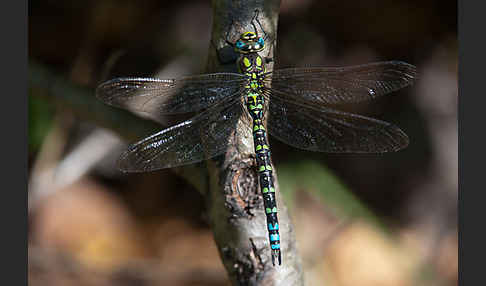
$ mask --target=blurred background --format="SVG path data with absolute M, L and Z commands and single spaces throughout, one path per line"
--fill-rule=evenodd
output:
M 207 222 L 203 198 L 190 184 L 169 170 L 143 174 L 122 174 L 115 169 L 116 159 L 128 144 L 164 127 L 96 102 L 93 90 L 99 82 L 117 76 L 154 76 L 166 78 L 202 73 L 206 64 L 212 21 L 210 1 L 102 0 L 92 1 L 30 0 L 29 8 L 29 285 L 230 285 Z M 457 194 L 458 190 L 457 111 L 457 2 L 447 0 L 370 0 L 366 1 L 326 0 L 282 0 L 276 51 L 276 67 L 353 65 L 385 60 L 402 60 L 417 66 L 420 77 L 415 85 L 374 101 L 344 108 L 350 111 L 395 123 L 410 136 L 410 147 L 396 153 L 377 155 L 332 155 L 298 150 L 269 138 L 281 189 L 291 213 L 308 285 L 457 285 Z

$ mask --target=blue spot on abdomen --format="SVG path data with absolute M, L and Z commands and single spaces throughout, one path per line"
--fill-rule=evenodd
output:
M 279 228 L 278 223 L 275 223 L 275 227 L 274 225 L 273 227 L 271 223 L 268 224 L 268 229 L 271 230 L 278 230 Z

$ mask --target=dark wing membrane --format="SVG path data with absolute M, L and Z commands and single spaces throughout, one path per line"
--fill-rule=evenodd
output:
M 407 86 L 413 83 L 417 76 L 416 67 L 407 63 L 398 61 L 387 61 L 347 67 L 305 68 L 293 68 L 276 70 L 269 74 L 268 80 L 271 80 L 272 95 L 286 100 L 310 102 L 324 105 L 350 103 L 355 103 L 375 98 Z
M 216 74 L 208 74 L 176 79 L 132 78 L 118 78 L 110 80 L 99 85 L 96 91 L 97 97 L 106 103 L 110 105 L 144 113 L 157 120 L 162 115 L 182 113 L 198 111 L 208 107 L 222 100 L 239 94 L 241 84 L 245 79 L 243 75 L 232 73 L 218 73 Z
M 174 167 L 197 162 L 208 159 L 223 153 L 226 150 L 228 138 L 235 129 L 237 122 L 243 111 L 242 105 L 240 101 L 232 100 L 225 104 L 220 104 L 201 113 L 188 120 L 146 138 L 130 146 L 128 150 L 123 153 L 119 160 L 118 165 L 122 171 L 131 172 L 142 172 Z
M 322 108 L 316 109 L 302 106 L 282 101 L 276 98 L 272 98 L 269 108 L 268 129 L 269 133 L 286 144 L 302 149 L 313 151 L 335 153 L 380 153 L 399 150 L 407 146 L 409 141 L 407 135 L 397 127 L 389 123 L 359 115 L 339 111 L 328 108 Z

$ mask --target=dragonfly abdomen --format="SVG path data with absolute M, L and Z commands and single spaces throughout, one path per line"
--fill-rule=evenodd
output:
M 278 218 L 277 217 L 277 210 L 275 193 L 275 189 L 273 181 L 273 173 L 269 146 L 267 140 L 267 134 L 263 123 L 264 101 L 263 96 L 255 92 L 249 91 L 247 98 L 247 108 L 253 120 L 253 135 L 255 152 L 260 185 L 263 196 L 265 212 L 267 219 L 267 226 L 272 256 L 272 262 L 274 266 L 277 258 L 279 266 L 281 263 L 280 242 Z
M 241 73 L 245 74 L 248 78 L 245 88 L 247 93 L 246 102 L 248 111 L 253 121 L 253 130 L 254 146 L 257 164 L 260 186 L 263 196 L 271 253 L 273 266 L 275 264 L 276 259 L 281 266 L 281 261 L 280 240 L 275 191 L 269 145 L 267 141 L 267 136 L 263 120 L 265 108 L 265 99 L 262 94 L 263 88 L 263 76 L 265 69 L 263 58 L 257 53 L 250 53 L 241 55 L 238 62 L 238 67 Z

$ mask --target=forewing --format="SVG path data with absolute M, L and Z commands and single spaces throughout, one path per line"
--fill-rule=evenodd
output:
M 308 102 L 315 104 L 324 105 L 350 103 L 355 103 L 375 98 L 397 90 L 407 86 L 413 83 L 417 76 L 416 67 L 407 63 L 398 61 L 387 61 L 354 66 L 344 67 L 293 68 L 276 70 L 268 74 L 267 81 L 271 81 L 272 95 L 285 100 Z
M 272 98 L 269 109 L 268 128 L 269 133 L 284 143 L 304 150 L 334 153 L 380 153 L 400 150 L 407 146 L 409 141 L 407 135 L 397 127 L 389 123 L 359 115 L 339 111 L 328 108 L 312 108 L 285 102 L 276 98 Z
M 231 97 L 239 95 L 241 84 L 244 79 L 242 75 L 231 73 L 217 73 L 215 74 L 207 74 L 177 79 L 133 78 L 118 78 L 110 80 L 99 85 L 96 91 L 97 97 L 104 102 L 110 105 L 123 108 L 132 111 L 144 113 L 155 120 L 160 121 L 162 115 L 192 112 L 198 111 L 209 107 L 221 101 Z
M 241 101 L 233 100 L 226 104 L 220 104 L 201 113 L 188 120 L 146 138 L 130 146 L 128 150 L 123 153 L 119 160 L 119 168 L 124 171 L 129 172 L 142 172 L 174 167 L 197 162 L 208 159 L 221 154 L 226 150 L 228 139 L 232 134 L 239 118 L 243 111 Z

